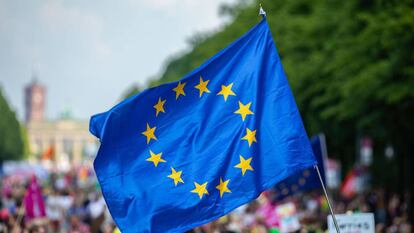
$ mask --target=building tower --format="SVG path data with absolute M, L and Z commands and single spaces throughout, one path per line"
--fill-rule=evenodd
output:
M 45 87 L 40 84 L 37 80 L 35 76 L 32 82 L 28 85 L 26 86 L 25 91 L 25 117 L 26 123 L 33 122 L 39 122 L 44 120 L 45 104 L 45 99 L 46 91 Z

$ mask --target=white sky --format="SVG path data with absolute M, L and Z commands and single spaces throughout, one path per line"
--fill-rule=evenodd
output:
M 98 0 L 94 1 L 74 0 L 67 1 L 57 0 L 34 1 L 20 0 L 0 0 L 0 88 L 21 120 L 23 116 L 24 86 L 32 80 L 32 74 L 36 73 L 39 81 L 47 87 L 47 117 L 53 119 L 58 117 L 63 110 L 70 109 L 75 118 L 87 119 L 93 114 L 107 110 L 118 101 L 123 93 L 134 83 L 144 84 L 151 77 L 160 73 L 167 58 L 187 48 L 186 40 L 197 32 L 216 30 L 225 20 L 218 16 L 218 8 L 223 2 L 232 4 L 236 0 L 130 0 L 120 1 Z

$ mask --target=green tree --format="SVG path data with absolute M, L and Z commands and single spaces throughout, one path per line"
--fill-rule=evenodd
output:
M 139 85 L 135 85 L 131 86 L 122 96 L 122 99 L 125 99 L 137 94 L 141 92 L 142 89 L 141 88 Z
M 22 136 L 19 123 L 14 112 L 10 108 L 8 104 L 2 94 L 0 89 L 0 161 L 9 160 L 15 160 L 22 159 L 24 153 L 23 148 L 23 143 Z
M 26 128 L 22 125 L 20 125 L 20 131 L 23 144 L 23 158 L 26 159 L 29 157 L 30 153 L 30 146 L 29 142 Z

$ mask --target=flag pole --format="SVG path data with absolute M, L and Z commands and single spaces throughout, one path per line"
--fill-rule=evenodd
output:
M 331 206 L 330 200 L 329 198 L 324 184 L 318 167 L 317 165 L 314 165 L 314 167 L 316 170 L 318 174 L 319 179 L 323 189 L 326 200 L 327 200 L 328 206 L 330 210 L 331 215 L 333 219 L 333 220 L 337 233 L 340 233 L 336 217 L 333 211 L 332 204 Z

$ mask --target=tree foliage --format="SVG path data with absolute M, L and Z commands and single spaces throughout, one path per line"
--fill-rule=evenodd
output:
M 15 160 L 23 158 L 24 150 L 23 142 L 22 137 L 20 125 L 18 121 L 14 112 L 10 108 L 8 104 L 2 94 L 0 89 L 0 161 L 9 160 Z
M 375 0 L 324 1 L 320 0 L 308 1 L 304 0 L 286 1 L 266 1 L 263 6 L 267 12 L 267 19 L 278 47 L 284 67 L 309 134 L 324 132 L 327 137 L 329 155 L 340 159 L 345 166 L 344 171 L 355 162 L 358 138 L 368 135 L 374 139 L 375 175 L 383 180 L 388 179 L 382 170 L 392 167 L 384 158 L 384 145 L 393 145 L 397 155 L 394 166 L 403 168 L 399 175 L 403 183 L 409 184 L 413 174 L 406 164 L 412 164 L 414 133 L 414 69 L 414 0 L 393 1 Z M 240 0 L 239 4 L 222 7 L 222 12 L 233 19 L 221 31 L 192 40 L 190 52 L 170 60 L 160 79 L 152 81 L 152 85 L 174 81 L 179 79 L 240 36 L 260 20 L 257 1 L 250 4 Z
M 122 99 L 126 99 L 141 92 L 142 91 L 140 86 L 136 84 L 136 85 L 131 86 L 122 96 Z

